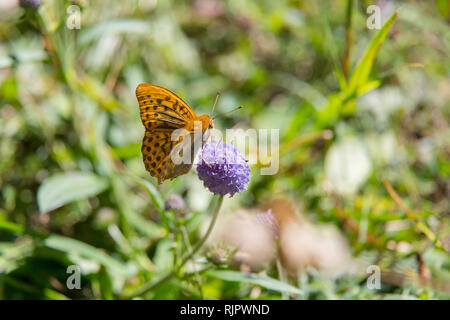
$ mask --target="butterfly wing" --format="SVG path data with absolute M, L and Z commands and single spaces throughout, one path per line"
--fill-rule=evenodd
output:
M 191 169 L 194 157 L 198 150 L 198 143 L 194 143 L 194 134 L 191 133 L 194 121 L 198 119 L 194 111 L 180 98 L 177 95 L 166 89 L 155 85 L 145 84 L 140 84 L 136 89 L 136 96 L 139 103 L 141 119 L 146 129 L 141 149 L 146 170 L 153 176 L 157 178 L 160 184 L 167 179 L 172 179 L 186 173 Z M 171 151 L 177 151 L 176 147 L 191 148 L 191 162 L 175 164 L 171 158 Z M 186 135 L 189 135 L 190 140 L 184 140 L 184 136 L 179 137 L 177 141 L 172 141 L 172 134 L 176 129 L 187 129 Z M 190 144 L 182 146 L 183 141 Z
M 151 132 L 150 130 L 146 129 L 141 149 L 146 170 L 153 176 L 158 178 L 158 182 L 161 183 L 170 176 L 170 168 L 168 173 L 167 163 L 171 161 L 169 157 L 171 152 L 176 142 L 171 140 L 171 131 L 161 132 Z
M 177 95 L 166 89 L 155 85 L 147 84 L 140 84 L 136 89 L 136 96 L 139 103 L 141 119 L 146 129 L 152 132 L 159 132 L 172 131 L 186 126 L 190 122 L 194 121 L 197 117 L 194 111 L 180 98 Z
M 203 142 L 207 140 L 207 135 L 202 134 L 199 138 L 195 133 L 188 133 L 185 135 L 180 136 L 178 140 L 172 141 L 172 132 L 164 132 L 152 133 L 148 130 L 146 130 L 141 149 L 146 170 L 153 176 L 158 179 L 158 183 L 162 183 L 165 179 L 172 179 L 187 173 L 191 168 L 195 158 Z M 174 153 L 175 155 L 181 158 L 186 151 L 190 152 L 185 160 L 189 161 L 180 161 L 176 164 L 173 160 Z

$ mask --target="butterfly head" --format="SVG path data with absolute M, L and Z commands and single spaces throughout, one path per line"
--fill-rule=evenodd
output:
M 205 114 L 200 116 L 199 115 L 199 119 L 202 123 L 202 129 L 203 131 L 207 129 L 213 128 L 214 126 L 214 120 L 210 118 L 211 117 L 207 114 Z

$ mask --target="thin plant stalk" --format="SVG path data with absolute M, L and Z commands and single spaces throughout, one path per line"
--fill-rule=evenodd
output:
M 137 289 L 126 298 L 131 299 L 143 295 L 169 280 L 173 277 L 177 275 L 182 268 L 189 260 L 193 258 L 196 253 L 200 250 L 212 232 L 212 231 L 217 220 L 218 214 L 222 205 L 224 197 L 220 196 L 215 207 L 212 218 L 206 233 L 189 253 L 184 257 L 179 265 L 171 271 L 161 278 L 153 282 L 149 282 L 141 287 Z
M 344 74 L 347 80 L 348 80 L 350 72 L 351 58 L 351 54 L 353 42 L 353 29 L 352 24 L 353 8 L 354 0 L 348 0 L 347 2 L 346 17 L 346 49 L 344 59 Z

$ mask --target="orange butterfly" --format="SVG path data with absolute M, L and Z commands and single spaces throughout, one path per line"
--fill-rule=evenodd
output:
M 201 125 L 202 136 L 208 128 L 214 127 L 214 120 L 207 114 L 197 116 L 195 112 L 180 98 L 175 94 L 168 90 L 159 86 L 148 84 L 140 84 L 136 89 L 136 96 L 139 103 L 140 111 L 140 116 L 145 128 L 145 133 L 141 149 L 145 166 L 150 175 L 156 177 L 160 184 L 165 180 L 174 178 L 187 173 L 191 168 L 197 150 L 193 150 L 195 144 L 193 139 L 194 127 L 194 122 Z M 191 159 L 190 163 L 175 164 L 172 160 L 170 155 L 174 148 L 184 140 L 182 135 L 177 141 L 172 141 L 172 133 L 178 129 L 185 129 L 191 136 Z

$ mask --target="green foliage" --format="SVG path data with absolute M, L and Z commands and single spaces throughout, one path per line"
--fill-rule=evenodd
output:
M 53 176 L 43 181 L 38 191 L 37 198 L 39 209 L 42 212 L 47 212 L 53 210 L 73 201 L 95 196 L 105 190 L 108 184 L 99 177 L 87 172 L 71 172 Z
M 289 293 L 296 294 L 301 294 L 301 290 L 288 284 L 275 279 L 269 277 L 256 274 L 252 274 L 234 271 L 222 270 L 214 270 L 206 273 L 206 276 L 223 280 L 228 281 L 243 283 L 248 283 L 259 286 L 270 290 Z

